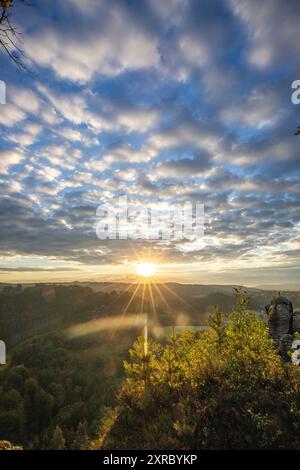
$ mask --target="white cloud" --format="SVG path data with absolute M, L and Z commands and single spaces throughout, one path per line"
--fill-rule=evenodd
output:
M 85 91 L 79 95 L 78 93 L 70 93 L 66 94 L 60 93 L 56 93 L 42 84 L 38 84 L 37 89 L 50 103 L 55 108 L 55 112 L 59 114 L 65 119 L 76 125 L 86 124 L 93 132 L 123 130 L 129 132 L 138 132 L 142 133 L 148 130 L 156 124 L 160 116 L 158 110 L 133 107 L 123 107 L 109 101 L 98 95 L 93 96 L 95 103 L 92 104 L 96 110 L 91 110 L 91 106 L 88 101 L 89 93 Z M 83 134 L 76 129 L 65 126 L 60 128 L 58 133 L 67 139 L 74 140 L 81 140 Z M 86 143 L 89 138 L 85 137 Z
M 153 158 L 157 154 L 154 150 L 148 147 L 144 147 L 139 150 L 137 150 L 129 146 L 123 145 L 118 145 L 107 151 L 104 155 L 102 159 L 105 163 L 110 163 L 108 164 L 117 163 L 121 164 L 124 162 L 134 163 L 147 162 Z
M 22 147 L 26 147 L 32 145 L 36 140 L 34 136 L 29 134 L 24 133 L 21 133 L 17 134 L 12 134 L 8 136 L 8 140 L 17 144 Z
M 138 22 L 134 22 L 133 18 L 122 7 L 107 5 L 103 6 L 98 2 L 94 9 L 93 17 L 89 16 L 89 10 L 82 13 L 78 20 L 78 27 L 74 27 L 71 35 L 65 32 L 64 28 L 58 29 L 44 27 L 37 32 L 27 35 L 24 42 L 24 50 L 28 58 L 39 65 L 52 68 L 59 77 L 72 81 L 85 82 L 89 80 L 96 74 L 114 76 L 125 70 L 138 70 L 156 66 L 160 59 L 157 47 L 157 40 L 141 28 Z
M 227 107 L 221 113 L 224 123 L 233 123 L 242 124 L 245 126 L 260 129 L 266 127 L 275 126 L 282 117 L 280 98 L 279 94 L 270 88 L 257 88 L 252 90 L 246 100 L 241 103 Z
M 0 117 L 0 124 L 1 124 L 7 127 L 11 127 L 18 123 L 22 122 L 26 118 L 28 114 L 36 114 L 39 109 L 39 103 L 38 99 L 33 91 L 28 88 L 24 88 L 18 87 L 12 85 L 8 87 L 8 98 L 6 104 L 2 106 Z
M 26 113 L 30 113 L 35 114 L 38 112 L 40 104 L 39 105 L 39 100 L 35 93 L 31 90 L 29 88 L 25 88 L 12 86 L 10 88 L 9 99 L 13 103 Z
M 0 150 L 0 167 L 2 172 L 6 172 L 10 166 L 11 166 L 15 165 L 19 163 L 24 159 L 24 155 L 20 152 L 18 152 L 14 150 Z
M 203 43 L 201 39 L 195 35 L 187 34 L 183 34 L 179 42 L 180 48 L 182 52 L 185 59 L 190 65 L 198 67 L 203 66 L 208 63 L 209 57 L 209 52 L 206 44 Z
M 8 104 L 2 106 L 3 110 L 4 111 L 0 113 L 0 124 L 1 124 L 7 127 L 11 127 L 20 122 L 26 118 L 26 114 L 21 109 L 14 105 L 10 103 L 6 103 Z
M 68 127 L 65 127 L 58 129 L 56 132 L 65 139 L 69 141 L 73 141 L 76 142 L 81 141 L 83 136 L 81 132 L 75 129 L 73 129 Z

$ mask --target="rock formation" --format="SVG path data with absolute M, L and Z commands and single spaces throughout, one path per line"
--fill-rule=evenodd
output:
M 278 297 L 274 298 L 270 304 L 266 306 L 266 312 L 268 316 L 268 323 L 270 335 L 274 340 L 279 347 L 280 341 L 283 336 L 288 335 L 292 335 L 293 331 L 293 305 L 288 299 L 284 297 L 279 294 Z
M 300 334 L 300 311 L 295 311 L 293 315 L 293 331 L 295 332 L 299 332 Z

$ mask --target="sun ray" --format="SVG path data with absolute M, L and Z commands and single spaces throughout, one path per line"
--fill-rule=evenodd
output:
M 118 301 L 126 292 L 134 286 L 135 286 L 137 279 L 140 283 L 140 276 L 137 275 L 133 281 L 133 282 L 130 283 L 125 290 L 121 291 L 119 295 L 117 297 L 113 302 L 112 305 Z
M 175 313 L 173 312 L 171 307 L 168 303 L 164 295 L 159 288 L 160 287 L 156 284 L 158 283 L 152 283 L 154 287 L 158 293 L 158 294 L 166 307 L 168 312 L 174 321 L 176 322 L 176 318 L 177 318 Z
M 129 307 L 133 301 L 137 292 L 141 285 L 141 283 L 138 283 L 133 293 L 132 294 L 130 299 L 122 313 L 124 315 L 125 315 Z
M 149 281 L 148 286 L 148 288 L 150 296 L 151 303 L 152 305 L 153 312 L 155 315 L 156 320 L 157 318 L 157 312 L 155 304 L 152 290 L 151 284 Z
M 181 302 L 185 304 L 190 307 L 190 303 L 181 297 L 168 286 L 164 282 L 160 281 L 156 278 L 154 278 L 158 284 L 162 286 L 176 298 Z
M 145 297 L 146 283 L 143 283 L 143 288 L 141 302 L 141 311 L 143 314 L 144 310 L 144 305 Z
M 158 293 L 158 294 L 163 302 L 169 311 L 170 309 L 171 311 L 171 308 L 167 301 L 165 297 L 162 293 L 157 284 L 157 283 L 152 282 L 153 287 L 155 288 Z
M 121 318 L 124 317 L 128 309 L 133 301 L 138 290 L 142 284 L 143 283 L 139 282 L 136 287 L 129 300 L 126 306 L 122 312 L 121 314 Z M 118 329 L 115 329 L 110 337 L 111 341 L 112 340 L 117 330 Z M 131 284 L 126 290 L 133 285 L 135 284 Z

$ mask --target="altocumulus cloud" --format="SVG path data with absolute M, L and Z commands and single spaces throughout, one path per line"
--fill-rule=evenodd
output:
M 7 103 L 0 116 L 1 142 L 0 164 L 1 232 L 1 256 L 38 256 L 75 263 L 88 271 L 89 266 L 127 262 L 130 250 L 129 241 L 99 241 L 95 234 L 95 209 L 100 202 L 125 194 L 145 204 L 160 207 L 187 199 L 204 203 L 206 208 L 206 246 L 203 250 L 178 242 L 153 242 L 152 247 L 171 263 L 191 263 L 198 272 L 214 266 L 221 276 L 236 269 L 245 270 L 251 266 L 264 276 L 272 276 L 273 267 L 286 279 L 288 269 L 296 269 L 299 264 L 299 144 L 293 133 L 297 120 L 297 109 L 290 104 L 290 84 L 297 76 L 300 55 L 299 2 L 274 0 L 188 1 L 168 0 L 118 1 L 46 0 L 34 8 L 15 8 L 15 20 L 23 32 L 26 63 L 35 74 L 21 74 L 2 56 L 8 88 Z M 143 242 L 136 241 L 136 249 L 143 248 Z M 3 267 L 2 272 L 15 269 Z

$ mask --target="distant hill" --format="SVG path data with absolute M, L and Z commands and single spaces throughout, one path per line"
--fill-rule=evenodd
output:
M 19 342 L 22 338 L 42 332 L 46 329 L 60 328 L 102 316 L 121 315 L 131 297 L 135 293 L 134 299 L 126 313 L 141 313 L 141 301 L 143 286 L 137 289 L 137 285 L 123 282 L 75 282 L 73 283 L 22 285 L 2 285 L 0 292 L 0 327 L 2 331 L 2 335 L 12 337 L 13 342 Z M 217 304 L 225 312 L 230 311 L 234 302 L 233 289 L 239 287 L 246 292 L 250 298 L 251 306 L 256 312 L 264 316 L 264 307 L 278 294 L 278 290 L 268 290 L 230 285 L 209 285 L 171 283 L 160 283 L 152 287 L 153 297 L 153 304 L 150 300 L 150 293 L 146 291 L 146 300 L 144 304 L 144 311 L 153 312 L 153 320 L 161 326 L 180 325 L 205 325 L 210 314 Z M 292 301 L 295 310 L 300 310 L 300 291 L 280 291 Z
M 258 312 L 264 313 L 264 308 L 272 299 L 278 295 L 278 291 L 287 296 L 292 302 L 295 310 L 300 310 L 300 290 L 294 290 L 285 286 L 281 288 L 271 289 L 271 287 L 267 289 L 256 287 L 249 287 L 238 285 L 215 285 L 193 284 L 184 284 L 172 282 L 156 284 L 169 304 L 174 314 L 186 314 L 192 323 L 206 321 L 207 316 L 213 309 L 215 304 L 225 311 L 229 311 L 232 307 L 234 302 L 233 293 L 234 288 L 239 288 L 246 292 L 250 298 L 252 308 Z M 134 292 L 137 285 L 123 282 L 86 282 L 77 284 L 87 286 L 98 292 L 105 292 L 109 293 L 114 291 L 119 293 L 126 290 L 130 292 Z M 158 294 L 155 299 L 158 307 L 166 306 Z
M 1 337 L 9 344 L 17 344 L 30 337 L 50 331 L 63 330 L 70 326 L 80 323 L 99 318 L 122 315 L 127 306 L 126 315 L 131 314 L 141 313 L 141 301 L 143 286 L 137 289 L 138 284 L 121 282 L 90 282 L 22 284 L 0 284 L 0 329 Z M 153 295 L 153 303 L 148 292 L 144 304 L 144 312 L 150 312 L 152 322 L 159 326 L 197 326 L 206 325 L 208 318 L 216 304 L 225 312 L 229 312 L 232 308 L 234 303 L 233 288 L 240 288 L 248 293 L 252 309 L 265 318 L 265 306 L 278 294 L 278 290 L 271 290 L 233 285 L 214 285 L 184 284 L 173 282 L 159 283 L 152 287 Z M 280 291 L 292 301 L 295 311 L 300 311 L 300 291 L 285 291 Z

